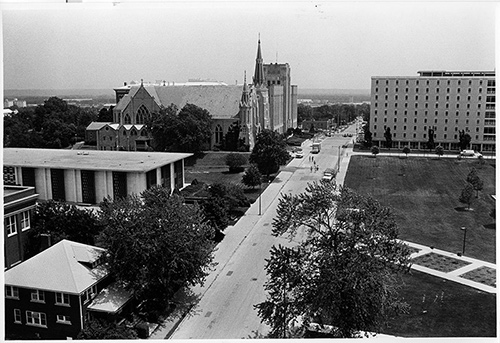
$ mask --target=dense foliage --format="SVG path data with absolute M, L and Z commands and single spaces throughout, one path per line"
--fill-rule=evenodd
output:
M 257 186 L 261 184 L 262 176 L 262 175 L 259 171 L 256 165 L 253 164 L 249 166 L 245 172 L 245 173 L 242 178 L 242 182 L 245 186 L 250 187 L 253 189 Z
M 290 156 L 286 149 L 287 145 L 284 137 L 275 131 L 267 130 L 262 130 L 257 136 L 255 145 L 250 156 L 249 162 L 256 164 L 260 172 L 265 175 L 269 176 L 269 175 L 278 171 L 280 166 L 286 164 Z
M 144 300 L 144 310 L 153 317 L 165 308 L 173 295 L 181 287 L 203 283 L 212 261 L 213 237 L 214 231 L 205 221 L 202 213 L 196 205 L 186 205 L 180 196 L 170 195 L 168 189 L 161 187 L 155 187 L 141 193 L 141 197 L 134 195 L 115 201 L 106 200 L 101 203 L 99 217 L 104 227 L 100 237 L 100 245 L 107 250 L 105 260 L 111 275 L 131 289 L 139 300 Z
M 154 114 L 147 124 L 152 135 L 153 139 L 153 147 L 155 151 L 172 151 L 196 153 L 200 152 L 208 146 L 211 136 L 211 123 L 212 121 L 210 113 L 206 110 L 192 104 L 187 104 L 180 110 L 172 103 L 170 106 L 161 110 L 159 114 Z
M 244 166 L 247 162 L 247 158 L 244 155 L 236 153 L 230 153 L 226 156 L 225 160 L 226 164 L 229 168 L 230 173 L 231 172 L 239 172 L 243 171 L 244 167 Z
M 390 210 L 383 207 L 373 199 L 359 195 L 348 189 L 344 188 L 337 192 L 331 183 L 315 183 L 308 185 L 305 192 L 298 195 L 283 195 L 279 202 L 276 217 L 273 222 L 273 236 L 287 235 L 291 238 L 305 230 L 300 244 L 290 247 L 274 246 L 266 266 L 268 280 L 264 286 L 268 294 L 267 300 L 255 306 L 263 322 L 271 326 L 271 337 L 291 337 L 291 331 L 298 326 L 306 327 L 310 322 L 330 325 L 328 330 L 332 337 L 356 337 L 361 335 L 360 331 L 377 332 L 389 317 L 407 311 L 407 306 L 398 296 L 398 290 L 401 286 L 400 276 L 410 269 L 410 252 L 407 246 L 398 240 L 398 229 Z
M 209 195 L 207 199 L 203 204 L 203 209 L 205 217 L 212 227 L 219 230 L 224 230 L 229 224 L 231 214 L 239 207 L 246 207 L 250 205 L 248 200 L 245 196 L 241 187 L 238 185 L 230 183 L 215 183 L 209 186 Z
M 100 232 L 100 226 L 94 213 L 90 210 L 82 209 L 64 202 L 50 201 L 37 203 L 34 211 L 32 227 L 29 233 L 29 239 L 26 248 L 27 257 L 34 256 L 42 250 L 42 244 L 43 236 L 50 240 L 51 246 L 64 239 L 86 244 L 93 245 L 95 242 L 95 236 Z
M 317 107 L 312 107 L 305 104 L 298 104 L 297 108 L 298 122 L 299 124 L 306 120 L 311 120 L 322 121 L 332 119 L 336 123 L 343 125 L 354 120 L 357 116 L 362 116 L 364 121 L 369 121 L 369 116 L 370 108 L 369 104 L 364 103 L 362 104 L 331 104 L 333 105 L 328 104 Z
M 114 323 L 109 323 L 103 320 L 95 319 L 96 320 L 87 321 L 84 327 L 77 336 L 77 339 L 82 340 L 93 340 L 116 339 L 134 339 L 138 338 L 136 331 L 134 329 L 126 327 L 125 325 L 118 325 Z
M 20 108 L 17 113 L 4 117 L 4 147 L 11 147 L 42 148 L 65 148 L 78 141 L 84 140 L 86 127 L 93 121 L 97 119 L 98 115 L 94 108 L 83 108 L 76 106 L 67 104 L 67 102 L 56 97 L 51 97 L 42 104 L 35 107 Z

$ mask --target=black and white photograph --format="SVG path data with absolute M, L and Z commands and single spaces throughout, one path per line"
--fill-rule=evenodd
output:
M 0 339 L 8 341 L 111 340 L 191 340 L 364 339 L 438 342 L 449 341 L 496 342 L 499 336 L 497 286 L 496 185 L 496 71 L 500 8 L 497 1 L 273 1 L 5 0 L 0 3 L 1 68 L 0 89 L 3 93 L 3 262 Z

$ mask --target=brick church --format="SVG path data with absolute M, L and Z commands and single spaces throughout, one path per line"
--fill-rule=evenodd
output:
M 189 102 L 208 111 L 212 117 L 212 135 L 208 149 L 219 147 L 231 126 L 238 125 L 240 129 L 240 139 L 252 150 L 256 135 L 264 128 L 284 133 L 290 128 L 297 128 L 297 86 L 291 84 L 290 67 L 288 63 L 280 64 L 276 63 L 264 64 L 262 56 L 260 39 L 259 38 L 253 82 L 247 84 L 246 77 L 243 85 L 230 85 L 220 82 L 193 80 L 183 83 L 160 81 L 153 83 L 131 83 L 115 89 L 117 106 L 113 109 L 113 122 L 103 123 L 93 122 L 87 127 L 86 140 L 95 143 L 98 150 L 148 150 L 151 138 L 145 126 L 146 118 L 152 113 L 158 113 L 161 108 L 174 104 L 180 109 Z

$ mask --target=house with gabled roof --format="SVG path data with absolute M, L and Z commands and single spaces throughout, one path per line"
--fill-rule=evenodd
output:
M 114 282 L 109 277 L 104 266 L 100 264 L 101 254 L 106 251 L 102 248 L 65 240 L 63 240 L 5 272 L 5 330 L 7 339 L 58 339 L 75 338 L 89 319 L 105 317 L 112 320 L 118 320 L 132 302 L 132 294 L 118 283 Z

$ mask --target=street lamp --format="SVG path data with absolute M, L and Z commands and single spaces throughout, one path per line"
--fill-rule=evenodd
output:
M 465 253 L 466 236 L 467 229 L 465 228 L 467 227 L 461 227 L 461 229 L 464 233 L 463 238 L 463 244 L 462 255 L 466 254 Z

